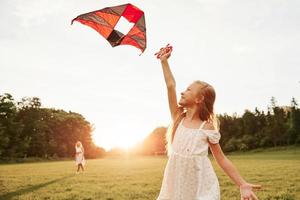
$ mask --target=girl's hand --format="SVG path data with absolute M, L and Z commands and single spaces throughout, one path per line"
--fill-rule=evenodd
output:
M 258 199 L 252 190 L 255 189 L 261 189 L 261 186 L 260 185 L 256 185 L 248 183 L 246 183 L 240 186 L 240 188 L 241 200 L 258 200 Z
M 168 59 L 171 55 L 171 53 L 173 49 L 173 47 L 168 45 L 165 47 L 160 49 L 160 51 L 156 53 L 155 54 L 158 60 L 159 59 L 162 61 L 164 61 Z

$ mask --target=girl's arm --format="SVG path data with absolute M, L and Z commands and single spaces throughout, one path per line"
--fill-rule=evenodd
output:
M 164 77 L 167 88 L 168 93 L 168 97 L 169 107 L 173 121 L 175 120 L 179 113 L 179 108 L 177 103 L 176 88 L 176 83 L 172 73 L 169 66 L 168 59 L 171 55 L 172 50 L 167 50 L 167 48 L 162 48 L 160 52 L 159 52 L 161 56 L 160 57 Z
M 219 144 L 211 144 L 210 142 L 210 148 L 213 155 L 218 164 L 224 171 L 233 181 L 240 189 L 241 196 L 241 200 L 258 200 L 258 199 L 252 190 L 253 189 L 260 189 L 261 187 L 260 185 L 256 185 L 248 183 L 244 180 L 238 171 L 233 164 L 224 154 Z

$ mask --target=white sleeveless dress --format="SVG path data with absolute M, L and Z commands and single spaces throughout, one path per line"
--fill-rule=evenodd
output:
M 76 151 L 76 158 L 75 156 L 76 165 L 81 164 L 82 164 L 84 167 L 85 163 L 84 153 L 81 147 L 75 147 Z
M 221 136 L 219 132 L 215 130 L 206 130 L 202 129 L 205 123 L 205 122 L 202 123 L 199 129 L 188 128 L 183 126 L 182 120 L 178 126 L 172 145 L 172 147 L 164 173 L 161 190 L 157 200 L 220 200 L 220 192 L 219 183 L 216 175 L 208 157 L 208 152 L 209 142 L 214 144 L 218 143 Z

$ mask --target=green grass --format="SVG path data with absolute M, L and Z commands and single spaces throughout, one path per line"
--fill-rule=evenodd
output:
M 75 175 L 74 161 L 43 162 L 35 163 L 13 164 L 4 164 L 0 165 L 0 199 L 6 200 L 17 199 L 23 200 L 44 199 L 66 199 L 72 200 L 76 199 L 89 200 L 95 199 L 112 200 L 155 200 L 159 192 L 164 169 L 167 159 L 163 157 L 129 157 L 127 158 L 107 158 L 95 160 L 89 160 L 84 174 Z M 291 149 L 273 150 L 243 153 L 233 153 L 228 156 L 240 171 L 244 178 L 250 182 L 262 184 L 263 190 L 256 193 L 260 200 L 300 200 L 300 148 L 293 148 Z M 239 200 L 239 192 L 237 188 L 213 161 L 214 167 L 219 178 L 221 189 L 221 200 Z

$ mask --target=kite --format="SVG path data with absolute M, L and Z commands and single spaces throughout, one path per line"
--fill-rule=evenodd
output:
M 78 16 L 72 20 L 71 25 L 75 21 L 77 21 L 92 28 L 102 35 L 111 45 L 113 47 L 121 45 L 131 45 L 139 49 L 144 52 L 146 48 L 146 30 L 144 12 L 135 6 L 131 4 L 126 4 L 112 7 L 107 7 L 100 10 L 95 11 L 83 14 Z M 118 22 L 121 17 L 123 17 L 128 21 L 135 24 L 133 26 L 126 35 L 117 30 L 114 29 Z

